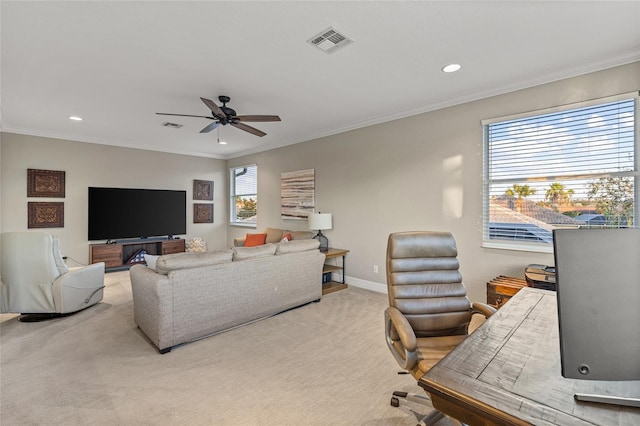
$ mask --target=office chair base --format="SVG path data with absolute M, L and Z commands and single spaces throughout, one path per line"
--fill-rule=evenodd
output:
M 400 407 L 400 399 L 417 403 L 422 405 L 426 405 L 431 400 L 428 396 L 421 394 L 404 392 L 400 391 L 394 391 L 391 400 L 391 405 L 395 407 Z M 434 425 L 445 416 L 443 413 L 435 409 L 431 412 L 421 419 L 417 426 L 425 426 Z

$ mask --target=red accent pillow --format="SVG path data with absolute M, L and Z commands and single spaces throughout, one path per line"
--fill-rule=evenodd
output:
M 264 245 L 266 240 L 267 235 L 266 233 L 256 234 L 251 234 L 247 233 L 246 236 L 245 240 L 244 247 L 252 247 L 257 246 Z
M 283 239 L 287 239 L 289 241 L 293 240 L 292 239 L 292 234 L 290 233 L 288 233 L 283 235 Z

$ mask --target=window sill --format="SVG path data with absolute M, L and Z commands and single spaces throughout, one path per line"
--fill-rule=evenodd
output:
M 553 254 L 553 246 L 549 244 L 541 245 L 536 244 L 516 243 L 509 242 L 487 241 L 483 241 L 482 246 L 484 248 L 499 249 L 503 250 L 518 251 L 534 252 L 539 253 L 546 253 Z
M 237 223 L 231 222 L 229 225 L 233 227 L 247 228 L 251 228 L 255 229 L 257 227 L 256 224 L 250 223 Z

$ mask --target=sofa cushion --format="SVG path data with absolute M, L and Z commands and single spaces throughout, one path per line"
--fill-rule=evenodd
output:
M 291 234 L 292 238 L 291 239 L 293 240 L 297 240 L 312 239 L 314 235 L 314 233 L 309 231 L 286 231 L 286 232 Z
M 277 244 L 276 255 L 290 253 L 312 250 L 318 250 L 320 243 L 317 239 L 305 239 L 303 240 L 295 240 L 284 243 Z
M 283 230 L 281 229 L 267 227 L 264 232 L 266 233 L 266 243 L 278 243 L 282 238 L 283 234 Z
M 233 247 L 233 260 L 243 260 L 252 258 L 259 257 L 271 256 L 275 254 L 276 248 L 276 244 L 272 244 L 268 243 L 260 246 L 250 247 Z
M 202 267 L 224 263 L 231 262 L 233 254 L 232 250 L 216 250 L 218 251 L 198 253 L 187 252 L 164 255 L 158 258 L 156 264 L 156 272 L 167 275 L 172 270 Z
M 262 233 L 254 234 L 247 233 L 245 238 L 244 247 L 252 247 L 259 246 L 265 244 L 266 238 L 267 238 L 267 234 L 266 233 Z

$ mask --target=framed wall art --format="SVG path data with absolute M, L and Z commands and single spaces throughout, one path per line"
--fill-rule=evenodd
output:
M 314 209 L 315 173 L 314 169 L 309 169 L 297 171 L 281 173 L 281 219 L 307 220 L 309 214 L 313 213 Z
M 213 204 L 207 203 L 193 203 L 194 210 L 193 211 L 194 223 L 214 223 L 213 216 Z
M 193 200 L 206 200 L 213 201 L 214 181 L 197 180 L 193 180 Z
M 42 170 L 36 169 L 28 169 L 27 182 L 27 197 L 34 197 L 65 198 L 65 171 Z
M 28 202 L 28 228 L 51 228 L 64 227 L 64 202 Z

